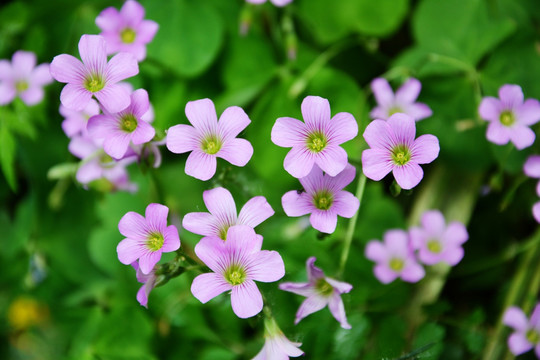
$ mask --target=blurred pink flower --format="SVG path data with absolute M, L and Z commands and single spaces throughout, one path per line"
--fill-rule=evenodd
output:
M 503 315 L 503 323 L 508 326 L 514 329 L 515 331 L 508 339 L 508 345 L 512 353 L 517 356 L 526 352 L 534 348 L 536 356 L 540 359 L 540 303 L 535 306 L 535 308 L 529 320 L 520 308 L 513 306 L 508 308 Z

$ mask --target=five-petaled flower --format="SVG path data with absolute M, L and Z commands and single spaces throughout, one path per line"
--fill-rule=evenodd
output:
M 118 259 L 124 264 L 129 265 L 138 260 L 140 268 L 143 274 L 149 274 L 160 259 L 163 252 L 171 252 L 177 250 L 180 246 L 180 241 L 177 228 L 173 225 L 167 226 L 167 217 L 169 209 L 165 206 L 160 204 L 152 203 L 147 206 L 144 217 L 137 213 L 131 211 L 124 215 L 121 219 L 118 226 L 120 233 L 127 237 L 119 243 L 117 247 Z
M 387 80 L 383 78 L 375 78 L 371 84 L 371 88 L 376 99 L 378 106 L 373 109 L 370 114 L 371 118 L 376 119 L 381 119 L 385 120 L 395 113 L 404 113 L 412 117 L 416 122 L 432 115 L 432 112 L 428 105 L 416 101 L 421 89 L 421 85 L 420 81 L 414 78 L 409 78 L 394 94 Z
M 388 230 L 384 235 L 384 243 L 377 240 L 372 240 L 366 245 L 365 254 L 368 259 L 376 262 L 374 269 L 374 273 L 378 280 L 385 284 L 392 282 L 398 277 L 407 282 L 416 282 L 423 278 L 425 274 L 424 268 L 416 261 L 412 247 L 409 241 L 409 236 L 404 230 Z
M 355 168 L 348 164 L 343 171 L 333 177 L 324 173 L 316 164 L 309 174 L 299 180 L 304 188 L 305 192 L 299 192 L 295 190 L 290 191 L 283 195 L 282 200 L 282 205 L 286 215 L 295 217 L 310 214 L 310 221 L 313 227 L 318 230 L 325 233 L 333 233 L 337 225 L 337 219 L 338 215 L 342 217 L 351 218 L 355 214 L 359 207 L 359 201 L 355 196 L 348 192 L 342 190 L 354 179 L 356 172 Z
M 418 250 L 418 257 L 421 262 L 427 265 L 433 265 L 440 262 L 445 262 L 450 265 L 453 266 L 460 262 L 464 255 L 462 244 L 468 240 L 468 234 L 464 225 L 457 221 L 450 222 L 446 227 L 444 216 L 437 210 L 425 211 L 421 218 L 422 227 L 414 227 L 409 230 L 410 239 L 414 248 Z
M 273 360 L 278 359 L 282 360 L 287 359 L 290 357 L 297 357 L 302 355 L 305 353 L 299 348 L 302 344 L 300 343 L 292 342 L 283 334 L 273 317 L 266 317 L 264 323 L 265 331 L 264 329 L 265 341 L 263 348 L 261 350 L 252 360 Z
M 226 242 L 216 236 L 203 237 L 195 247 L 195 253 L 213 272 L 205 273 L 198 276 L 194 279 L 191 288 L 192 294 L 199 300 L 204 303 L 226 291 L 231 291 L 231 303 L 234 313 L 241 318 L 251 317 L 259 313 L 263 307 L 263 298 L 254 281 L 273 282 L 282 278 L 285 272 L 283 260 L 277 251 L 261 250 L 263 237 L 256 235 L 253 229 L 246 225 L 237 225 L 229 228 Z
M 499 90 L 499 99 L 492 97 L 484 97 L 479 107 L 479 113 L 481 118 L 489 122 L 486 135 L 488 140 L 496 144 L 501 145 L 507 144 L 510 141 L 520 150 L 530 146 L 534 143 L 535 137 L 535 133 L 528 127 L 540 121 L 540 102 L 535 99 L 528 99 L 524 101 L 524 96 L 520 85 L 506 85 L 502 86 Z
M 297 179 L 307 176 L 315 164 L 331 176 L 335 176 L 343 170 L 348 163 L 347 152 L 339 145 L 354 138 L 358 132 L 358 126 L 353 116 L 349 113 L 342 112 L 331 117 L 330 106 L 328 100 L 317 96 L 306 96 L 301 105 L 301 111 L 305 122 L 289 117 L 278 118 L 272 129 L 271 136 L 272 142 L 281 147 L 292 147 L 284 160 L 284 169 Z
M 415 140 L 416 127 L 414 119 L 408 115 L 400 113 L 396 113 L 387 120 L 374 120 L 365 129 L 363 136 L 370 148 L 363 151 L 362 156 L 363 171 L 366 177 L 378 181 L 392 171 L 396 181 L 401 188 L 410 189 L 416 186 L 423 177 L 423 169 L 418 165 L 432 162 L 439 155 L 439 141 L 433 134 L 422 135 Z
M 118 52 L 125 52 L 132 53 L 138 61 L 142 61 L 146 56 L 146 44 L 152 41 L 159 27 L 156 22 L 149 20 L 144 20 L 145 10 L 143 6 L 136 1 L 128 0 L 123 5 L 119 12 L 115 7 L 108 7 L 101 12 L 96 19 L 96 25 L 103 31 L 99 34 L 105 38 L 107 46 L 107 54 L 112 54 Z
M 508 339 L 508 345 L 512 353 L 517 356 L 530 350 L 534 347 L 535 354 L 540 360 L 540 302 L 535 307 L 535 308 L 529 320 L 520 308 L 513 306 L 508 308 L 503 315 L 503 323 L 508 326 L 514 329 L 515 331 Z
M 184 216 L 182 224 L 184 228 L 193 233 L 205 236 L 217 236 L 223 240 L 226 240 L 227 232 L 230 227 L 236 225 L 247 225 L 253 228 L 260 224 L 274 214 L 274 210 L 263 196 L 257 196 L 252 198 L 243 206 L 238 215 L 233 197 L 227 189 L 220 187 L 204 191 L 203 196 L 204 202 L 209 212 L 195 212 L 189 213 Z
M 202 100 L 191 101 L 186 104 L 185 113 L 192 126 L 181 124 L 171 127 L 168 131 L 166 145 L 169 150 L 174 153 L 180 153 L 191 152 L 186 161 L 185 172 L 189 175 L 204 181 L 209 179 L 216 173 L 217 157 L 222 158 L 236 166 L 245 166 L 253 154 L 253 148 L 248 140 L 235 137 L 244 130 L 251 121 L 245 112 L 240 107 L 234 106 L 227 108 L 223 113 L 218 122 L 214 103 L 209 99 L 200 99 Z
M 11 63 L 7 60 L 0 60 L 0 105 L 4 105 L 9 103 L 18 95 L 26 105 L 34 105 L 38 103 L 42 100 L 44 95 L 43 86 L 53 82 L 49 70 L 49 64 L 45 63 L 41 64 L 36 67 L 36 55 L 32 52 L 19 50 L 13 54 Z
M 129 106 L 121 111 L 116 113 L 111 113 L 105 112 L 104 114 L 96 115 L 90 118 L 87 125 L 88 134 L 92 137 L 98 139 L 104 139 L 103 148 L 107 154 L 116 159 L 121 159 L 127 152 L 130 142 L 137 145 L 149 142 L 155 136 L 155 131 L 153 127 L 144 120 L 144 116 L 150 109 L 148 94 L 145 89 L 138 89 L 131 94 Z
M 70 55 L 66 54 L 57 55 L 53 60 L 50 66 L 50 72 L 54 79 L 60 82 L 67 83 L 62 90 L 60 97 L 61 103 L 68 108 L 75 110 L 83 110 L 94 95 L 106 110 L 112 113 L 118 112 L 126 108 L 130 102 L 130 94 L 125 86 L 116 83 L 120 81 L 135 75 L 139 72 L 138 64 L 133 54 L 123 52 L 116 55 L 108 62 L 107 59 L 105 38 L 98 35 L 83 35 L 79 42 L 79 51 L 82 62 Z
M 351 292 L 352 285 L 325 276 L 323 271 L 314 265 L 316 258 L 311 256 L 306 263 L 306 268 L 308 279 L 308 283 L 298 283 L 288 282 L 278 285 L 281 290 L 287 291 L 307 297 L 301 305 L 296 313 L 295 324 L 297 324 L 305 317 L 327 306 L 334 317 L 340 324 L 342 328 L 348 329 L 352 328 L 347 321 L 343 302 L 340 294 Z

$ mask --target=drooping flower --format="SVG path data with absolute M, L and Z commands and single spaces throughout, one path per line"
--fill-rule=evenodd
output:
M 273 317 L 266 317 L 264 322 L 265 328 L 264 335 L 265 333 L 265 342 L 263 347 L 261 350 L 252 360 L 273 360 L 278 359 L 282 360 L 289 359 L 289 357 L 297 357 L 304 354 L 304 352 L 298 348 L 303 344 L 300 343 L 292 342 L 283 334 Z
M 363 151 L 362 156 L 363 171 L 366 177 L 378 181 L 392 171 L 396 181 L 401 188 L 410 189 L 416 186 L 423 177 L 423 171 L 419 164 L 431 163 L 439 155 L 439 141 L 433 134 L 422 135 L 415 140 L 416 127 L 414 119 L 408 115 L 400 113 L 396 113 L 387 120 L 373 120 L 366 128 L 363 135 L 370 148 Z
M 524 101 L 524 96 L 520 85 L 507 85 L 502 86 L 499 90 L 499 98 L 489 97 L 483 98 L 478 110 L 481 118 L 489 122 L 486 135 L 488 140 L 496 144 L 501 145 L 507 144 L 510 141 L 520 150 L 530 146 L 534 143 L 535 137 L 535 133 L 528 127 L 540 121 L 540 102 L 535 99 L 528 99 Z
M 156 22 L 149 20 L 144 20 L 145 10 L 143 6 L 136 1 L 128 0 L 123 5 L 119 12 L 115 7 L 108 7 L 101 12 L 96 19 L 96 24 L 102 31 L 100 35 L 105 38 L 107 45 L 107 54 L 112 54 L 118 52 L 125 52 L 132 53 L 138 61 L 144 60 L 146 56 L 146 44 L 152 41 L 159 27 Z
M 372 240 L 366 245 L 365 254 L 368 259 L 376 262 L 374 269 L 375 277 L 384 284 L 390 283 L 399 277 L 403 280 L 409 282 L 416 282 L 423 278 L 425 274 L 425 270 L 416 260 L 414 254 L 407 232 L 395 229 L 387 231 L 384 235 L 384 242 L 376 240 Z
M 535 308 L 529 320 L 520 308 L 513 306 L 508 308 L 503 315 L 503 323 L 508 326 L 514 329 L 515 331 L 508 339 L 508 345 L 512 353 L 517 356 L 526 352 L 534 348 L 536 356 L 540 359 L 540 302 L 535 307 Z
M 149 110 L 149 106 L 148 93 L 143 89 L 138 89 L 131 94 L 129 106 L 121 111 L 116 113 L 105 113 L 100 115 L 96 115 L 89 119 L 87 129 L 90 136 L 97 139 L 104 139 L 104 149 L 107 154 L 116 159 L 121 159 L 127 152 L 130 142 L 137 145 L 149 142 L 155 135 L 155 130 L 150 124 L 143 120 L 144 116 Z
M 528 177 L 540 179 L 540 155 L 530 155 L 524 165 L 524 172 Z M 534 204 L 532 209 L 535 220 L 540 224 L 540 200 Z M 540 180 L 536 187 L 537 196 L 540 196 Z
M 149 274 L 144 274 L 140 269 L 139 265 L 137 260 L 130 265 L 135 269 L 137 281 L 143 284 L 138 291 L 136 297 L 141 306 L 148 307 L 148 298 L 151 291 L 155 286 L 157 277 L 155 272 L 156 268 L 155 267 L 151 270 Z
M 83 35 L 79 42 L 79 51 L 82 62 L 69 54 L 62 54 L 55 57 L 50 66 L 50 72 L 54 79 L 60 82 L 67 83 L 62 90 L 60 98 L 62 104 L 68 108 L 79 111 L 84 109 L 94 95 L 106 110 L 112 113 L 118 112 L 126 108 L 130 102 L 130 94 L 124 86 L 116 84 L 120 81 L 135 75 L 139 72 L 137 60 L 132 54 L 123 52 L 116 55 L 108 62 L 107 59 L 105 38 L 98 35 Z
M 292 148 L 284 159 L 284 169 L 298 179 L 307 176 L 315 164 L 331 176 L 335 176 L 343 170 L 348 163 L 347 154 L 339 145 L 354 138 L 358 132 L 358 126 L 353 116 L 349 113 L 342 112 L 331 117 L 330 106 L 328 100 L 317 96 L 308 96 L 302 101 L 301 108 L 304 122 L 293 118 L 286 117 L 278 118 L 272 129 L 271 136 L 272 142 L 281 147 L 288 147 Z
M 432 115 L 432 111 L 426 104 L 417 102 L 416 101 L 421 89 L 421 85 L 420 81 L 414 78 L 409 78 L 394 94 L 387 80 L 383 78 L 375 78 L 371 84 L 371 88 L 377 102 L 378 106 L 373 109 L 370 114 L 371 118 L 376 119 L 381 119 L 385 120 L 396 113 L 404 113 L 412 117 L 416 122 Z
M 457 221 L 453 221 L 446 226 L 445 220 L 441 212 L 437 210 L 425 211 L 421 218 L 422 227 L 414 227 L 409 230 L 410 239 L 414 248 L 418 250 L 418 256 L 420 261 L 427 265 L 433 265 L 440 262 L 445 262 L 450 265 L 453 266 L 460 262 L 464 255 L 462 244 L 468 240 L 468 234 L 464 225 Z
M 275 6 L 282 7 L 292 2 L 292 0 L 270 0 Z M 256 4 L 261 4 L 266 2 L 268 0 L 245 0 L 249 3 Z
M 92 98 L 88 103 L 86 107 L 79 111 L 72 110 L 66 107 L 61 104 L 59 110 L 60 114 L 65 118 L 62 124 L 62 128 L 67 136 L 71 138 L 77 135 L 87 135 L 87 125 L 89 118 L 100 113 L 100 108 L 98 103 Z
M 18 95 L 26 105 L 34 105 L 40 102 L 44 96 L 43 86 L 52 82 L 52 78 L 49 71 L 49 64 L 45 63 L 41 64 L 36 67 L 36 55 L 32 52 L 19 50 L 13 54 L 11 63 L 7 60 L 0 60 L 0 105 L 4 105 L 10 103 Z
M 205 181 L 211 178 L 216 172 L 217 157 L 222 158 L 236 166 L 245 166 L 253 154 L 253 149 L 249 141 L 235 137 L 244 130 L 251 121 L 245 112 L 240 107 L 234 106 L 227 108 L 220 117 L 218 123 L 214 103 L 209 99 L 200 99 L 202 100 L 191 101 L 186 104 L 185 113 L 192 126 L 181 124 L 171 127 L 168 131 L 166 146 L 172 153 L 180 153 L 191 152 L 187 159 L 185 170 L 186 174 Z
M 184 216 L 182 225 L 187 230 L 196 234 L 207 236 L 216 236 L 226 241 L 227 232 L 230 227 L 236 225 L 247 225 L 254 228 L 274 214 L 274 211 L 264 196 L 257 196 L 252 198 L 243 206 L 238 215 L 237 212 L 235 202 L 230 192 L 226 188 L 220 187 L 204 191 L 203 196 L 204 202 L 209 212 L 195 212 L 189 213 Z
M 355 176 L 357 170 L 352 166 L 348 164 L 342 171 L 333 177 L 324 173 L 316 164 L 307 176 L 299 179 L 305 191 L 301 192 L 294 190 L 290 191 L 283 195 L 282 200 L 282 205 L 286 215 L 294 217 L 310 214 L 310 222 L 315 229 L 325 233 L 333 233 L 336 227 L 338 215 L 342 217 L 351 218 L 355 214 L 359 207 L 359 200 L 352 194 L 342 189 L 351 183 Z
M 305 317 L 327 306 L 334 317 L 344 329 L 350 329 L 351 327 L 347 320 L 341 294 L 350 292 L 352 288 L 351 284 L 339 281 L 325 276 L 323 271 L 314 265 L 316 258 L 311 256 L 306 263 L 306 269 L 308 276 L 308 283 L 296 283 L 288 282 L 278 285 L 281 290 L 287 291 L 307 297 L 301 305 L 296 313 L 295 324 L 297 324 Z
M 137 213 L 133 212 L 129 212 L 124 215 L 120 221 L 118 226 L 120 233 L 127 237 L 119 243 L 117 247 L 118 259 L 124 264 L 128 265 L 138 260 L 140 268 L 143 274 L 149 274 L 160 259 L 163 252 L 171 252 L 177 250 L 180 246 L 180 241 L 177 228 L 173 225 L 167 226 L 167 217 L 169 209 L 165 206 L 160 204 L 152 203 L 147 206 L 144 217 Z
M 191 287 L 192 294 L 199 300 L 204 303 L 226 291 L 231 291 L 231 303 L 234 313 L 241 318 L 251 317 L 259 313 L 263 307 L 263 301 L 262 296 L 254 281 L 271 282 L 279 280 L 284 276 L 284 264 L 280 255 L 275 251 L 261 250 L 262 242 L 262 237 L 257 235 L 252 228 L 246 225 L 237 225 L 229 228 L 226 242 L 215 236 L 203 237 L 195 247 L 195 253 L 213 272 L 199 275 L 194 280 Z

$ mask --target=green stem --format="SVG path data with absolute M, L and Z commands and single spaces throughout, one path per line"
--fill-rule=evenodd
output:
M 345 267 L 349 254 L 350 248 L 352 241 L 358 217 L 358 214 L 360 210 L 360 206 L 362 205 L 362 200 L 366 182 L 366 176 L 361 172 L 358 182 L 357 186 L 356 195 L 360 203 L 359 208 L 356 213 L 351 220 L 348 225 L 347 231 L 341 256 L 338 274 L 341 276 L 343 274 Z

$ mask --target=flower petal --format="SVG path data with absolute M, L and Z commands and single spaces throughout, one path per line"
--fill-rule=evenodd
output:
M 224 292 L 233 289 L 232 285 L 227 282 L 226 281 L 221 274 L 211 273 L 205 273 L 197 276 L 193 281 L 191 287 L 191 291 L 194 297 L 203 303 L 205 303 Z
M 301 106 L 301 110 L 303 117 L 305 123 L 310 131 L 318 130 L 320 131 L 326 128 L 328 123 L 331 118 L 330 107 L 328 100 L 324 98 L 317 96 L 307 96 L 302 102 Z
M 516 149 L 521 150 L 530 146 L 534 143 L 535 139 L 535 135 L 534 131 L 529 128 L 530 127 L 517 125 L 509 129 L 509 137 L 512 142 L 516 147 Z
M 117 25 L 121 20 L 119 13 L 117 9 L 113 7 L 108 7 L 102 11 L 95 19 L 96 25 L 103 31 L 116 31 Z
M 324 277 L 324 272 L 318 267 L 314 265 L 316 261 L 316 257 L 312 256 L 307 259 L 306 264 L 306 272 L 308 276 L 308 279 L 311 284 L 313 284 L 319 279 Z
M 121 234 L 129 238 L 137 240 L 146 240 L 148 235 L 146 219 L 141 215 L 135 212 L 131 211 L 123 216 L 119 222 L 118 227 Z
M 533 344 L 530 343 L 527 339 L 525 335 L 525 333 L 513 333 L 508 339 L 508 345 L 510 349 L 511 352 L 515 355 L 519 355 L 528 351 L 533 348 Z
M 408 115 L 412 116 L 415 120 L 416 121 L 418 121 L 431 116 L 433 112 L 429 106 L 423 103 L 414 103 L 407 106 L 406 105 L 405 111 Z
M 532 125 L 536 123 L 540 120 L 540 102 L 535 99 L 528 99 L 520 106 L 514 110 L 514 112 L 520 124 L 526 125 L 528 126 Z
M 123 5 L 120 11 L 120 16 L 130 22 L 128 24 L 134 25 L 138 24 L 143 20 L 145 13 L 144 7 L 136 1 L 132 0 L 127 0 Z
M 339 216 L 347 218 L 352 218 L 359 208 L 360 203 L 357 197 L 350 193 L 345 191 L 341 191 L 337 193 L 336 192 L 332 206 L 333 211 L 335 211 Z
M 193 212 L 185 215 L 182 222 L 182 226 L 187 230 L 193 233 L 205 236 L 219 236 L 219 229 L 215 218 L 212 214 L 205 212 Z
M 365 176 L 371 180 L 378 181 L 385 177 L 394 167 L 391 159 L 390 152 L 386 150 L 372 149 L 367 149 L 362 152 L 362 170 Z
M 185 171 L 187 175 L 189 175 L 203 181 L 209 180 L 215 173 L 217 164 L 216 157 L 205 153 L 198 149 L 194 149 L 188 157 L 186 161 Z
M 119 130 L 117 130 L 109 135 L 105 140 L 103 144 L 105 152 L 110 156 L 118 160 L 124 157 L 126 153 L 130 143 L 130 134 Z
M 373 149 L 386 149 L 390 150 L 393 146 L 391 136 L 391 131 L 388 124 L 385 120 L 373 120 L 366 128 L 363 134 L 363 136 L 368 145 Z
M 484 97 L 481 102 L 479 107 L 478 112 L 481 118 L 487 121 L 498 122 L 501 113 L 503 109 L 500 100 L 494 97 Z
M 257 196 L 250 199 L 242 208 L 239 214 L 238 219 L 238 224 L 244 224 L 250 226 L 254 228 L 255 227 L 273 215 L 275 212 L 267 201 L 265 197 L 261 196 Z
M 402 144 L 406 145 L 413 144 L 415 137 L 416 131 L 416 127 L 414 119 L 410 116 L 406 114 L 402 113 L 396 113 L 389 117 L 387 121 L 388 124 L 391 129 L 391 137 L 393 144 Z
M 402 271 L 400 277 L 405 281 L 410 282 L 412 283 L 417 282 L 422 279 L 425 275 L 425 271 L 423 267 L 417 263 L 415 262 L 410 262 Z
M 386 264 L 377 264 L 374 268 L 374 274 L 375 276 L 381 283 L 386 284 L 390 283 L 395 280 L 398 276 L 398 274 L 392 270 L 388 268 Z
M 126 87 L 119 84 L 107 84 L 105 88 L 98 92 L 93 95 L 98 99 L 100 103 L 108 112 L 112 113 L 116 113 L 121 111 L 128 107 L 131 101 L 129 92 L 128 92 Z M 70 85 L 69 83 L 66 87 Z
M 143 20 L 139 26 L 137 34 L 137 41 L 143 44 L 145 44 L 149 43 L 153 39 L 159 28 L 159 26 L 156 22 L 149 20 Z
M 527 331 L 529 326 L 527 317 L 521 309 L 515 306 L 512 306 L 507 309 L 503 315 L 502 323 L 506 325 L 513 328 L 513 329 L 523 333 Z
M 191 101 L 186 104 L 185 111 L 187 117 L 190 122 L 200 134 L 211 134 L 215 133 L 218 125 L 216 112 L 214 104 L 209 98 Z
M 0 83 L 0 105 L 4 105 L 10 103 L 15 97 L 17 92 L 16 91 L 15 87 L 9 84 L 5 83 Z
M 256 281 L 267 282 L 273 282 L 282 278 L 285 274 L 285 269 L 283 260 L 279 253 L 275 251 L 262 250 L 262 251 L 256 253 L 255 258 L 249 263 L 248 273 L 251 278 Z
M 315 163 L 326 173 L 331 176 L 335 176 L 345 169 L 348 163 L 347 153 L 342 147 L 338 146 L 332 146 L 328 145 L 324 150 L 317 154 L 313 156 Z
M 28 51 L 19 50 L 14 53 L 12 57 L 12 64 L 13 72 L 18 75 L 26 77 L 31 73 L 36 64 L 36 57 L 35 53 Z
M 282 198 L 282 206 L 287 216 L 292 217 L 296 217 L 306 215 L 310 213 L 315 210 L 314 205 L 310 202 L 311 196 L 305 193 L 299 193 L 295 189 L 284 194 Z
M 226 189 L 222 187 L 204 191 L 203 196 L 204 203 L 211 214 L 218 218 L 220 223 L 228 225 L 235 224 L 237 223 L 237 211 L 235 202 L 230 192 Z
M 191 151 L 198 147 L 200 142 L 198 134 L 195 128 L 188 125 L 181 124 L 170 127 L 167 133 L 166 145 L 169 150 L 174 153 L 183 153 Z
M 46 63 L 42 64 L 41 64 L 35 68 L 32 72 L 31 79 L 30 81 L 32 85 L 37 86 L 43 86 L 48 84 L 52 82 L 54 80 L 53 79 L 50 72 L 50 65 Z
M 60 82 L 65 83 L 78 83 L 82 84 L 84 77 L 85 69 L 84 71 L 84 66 L 81 61 L 74 57 L 70 55 L 66 54 L 62 54 L 54 57 L 53 61 L 50 65 L 50 73 L 54 79 Z
M 313 295 L 304 300 L 300 306 L 296 314 L 295 319 L 295 325 L 299 323 L 301 320 L 309 315 L 322 309 L 328 304 L 328 299 L 317 294 L 313 294 Z
M 25 91 L 19 94 L 20 98 L 22 99 L 24 103 L 30 106 L 38 103 L 43 99 L 44 95 L 44 90 L 40 87 L 35 86 L 37 87 L 32 87 Z
M 117 247 L 117 253 L 119 261 L 124 264 L 127 265 L 131 264 L 145 254 L 147 250 L 145 246 L 138 241 L 130 238 L 126 238 L 119 243 Z
M 162 252 L 162 251 L 157 250 L 159 251 L 146 251 L 139 259 L 139 263 L 140 269 L 143 273 L 144 274 L 149 274 L 154 268 L 161 258 Z
M 334 144 L 338 145 L 350 140 L 356 137 L 358 133 L 358 125 L 353 115 L 346 112 L 342 112 L 335 115 L 331 119 L 326 126 L 327 130 L 326 134 L 328 137 L 328 141 Z
M 517 85 L 511 85 L 507 84 L 502 86 L 499 90 L 499 97 L 504 109 L 511 110 L 518 107 L 523 103 L 524 97 L 521 87 Z
M 503 125 L 498 121 L 495 121 L 488 124 L 486 136 L 488 140 L 498 145 L 503 145 L 507 144 L 510 140 L 510 134 L 507 127 Z
M 310 222 L 314 228 L 322 232 L 330 234 L 334 232 L 337 225 L 337 215 L 335 212 L 328 210 L 324 211 L 316 209 L 311 214 L 310 218 Z
M 395 166 L 393 169 L 393 174 L 398 185 L 403 189 L 407 190 L 412 188 L 419 184 L 423 177 L 423 170 L 419 165 L 415 163 L 410 162 L 402 166 Z
M 125 52 L 120 52 L 110 59 L 107 65 L 106 72 L 106 77 L 107 85 L 111 85 L 130 77 L 137 75 L 139 73 L 139 69 L 137 60 L 133 54 Z
M 328 306 L 330 311 L 334 317 L 340 324 L 342 328 L 347 329 L 351 329 L 351 325 L 349 324 L 347 320 L 343 302 L 341 297 L 339 293 L 335 292 L 330 297 Z
M 234 138 L 249 125 L 251 121 L 248 116 L 243 109 L 237 106 L 232 106 L 225 109 L 225 110 L 220 117 L 218 123 L 218 129 L 224 140 L 228 140 Z
M 365 255 L 367 259 L 377 262 L 385 262 L 388 258 L 388 253 L 386 248 L 383 243 L 377 240 L 371 240 L 366 244 L 365 251 Z
M 262 236 L 258 236 L 252 228 L 246 225 L 236 225 L 229 228 L 227 234 L 227 239 L 226 243 L 231 251 L 235 250 L 235 254 L 247 254 L 256 253 L 261 251 L 262 243 Z
M 86 34 L 81 37 L 78 45 L 80 56 L 87 70 L 92 73 L 103 74 L 107 63 L 106 44 L 105 40 L 102 36 L 96 35 L 88 35 Z
M 224 159 L 233 165 L 242 167 L 246 165 L 252 157 L 253 153 L 253 148 L 251 144 L 248 140 L 239 138 L 232 138 L 225 142 L 220 150 L 216 155 L 217 156 Z
M 241 318 L 249 318 L 259 313 L 263 307 L 263 300 L 260 292 L 255 283 L 251 280 L 246 280 L 241 285 L 233 286 L 231 294 L 231 303 L 234 313 Z
M 337 192 L 343 189 L 353 181 L 356 175 L 356 168 L 348 163 L 342 172 L 333 177 L 325 176 L 326 182 L 328 187 Z
M 395 95 L 396 103 L 400 104 L 404 104 L 413 103 L 417 99 L 422 87 L 420 81 L 414 78 L 410 78 L 397 90 Z
M 287 172 L 296 178 L 301 178 L 307 176 L 311 170 L 314 164 L 314 157 L 312 153 L 304 147 L 293 147 L 286 156 L 284 160 L 284 167 Z
M 286 282 L 284 283 L 279 284 L 279 289 L 297 294 L 303 296 L 307 297 L 312 295 L 316 293 L 316 291 L 311 283 L 300 283 Z
M 394 102 L 394 93 L 387 80 L 383 78 L 375 78 L 371 83 L 371 89 L 375 97 L 378 104 L 387 107 L 391 106 Z
M 196 245 L 194 250 L 198 258 L 204 262 L 210 269 L 216 273 L 220 273 L 220 275 L 229 264 L 230 261 L 226 247 L 226 243 L 218 237 L 214 236 L 209 236 L 207 237 L 203 237 Z
M 300 182 L 307 194 L 312 195 L 323 188 L 327 183 L 332 181 L 326 180 L 327 178 L 323 173 L 319 166 L 315 164 L 312 168 L 308 175 L 299 179 Z
M 446 224 L 445 219 L 441 212 L 437 210 L 431 210 L 423 213 L 421 219 L 421 223 L 423 228 L 426 232 L 428 237 L 434 237 L 438 238 L 442 237 L 442 236 L 446 229 Z
M 80 111 L 86 107 L 92 96 L 90 92 L 85 90 L 82 86 L 70 83 L 69 83 L 64 86 L 61 92 L 60 97 L 61 102 L 65 107 L 73 110 Z
M 540 178 L 540 155 L 530 155 L 527 159 L 524 165 L 523 169 L 525 174 L 529 177 L 536 178 Z
M 282 117 L 277 119 L 271 130 L 271 139 L 273 143 L 281 147 L 285 147 L 302 146 L 305 144 L 307 137 L 307 129 L 306 125 L 302 122 L 296 119 L 287 117 Z
M 164 232 L 164 231 L 167 226 L 167 218 L 169 210 L 168 207 L 161 204 L 156 203 L 152 203 L 147 206 L 145 211 L 145 215 L 147 227 L 148 231 L 153 232 L 160 233 Z
M 415 140 L 411 148 L 411 160 L 418 164 L 423 164 L 430 163 L 438 157 L 440 149 L 439 144 L 438 138 L 433 135 L 427 134 L 426 135 L 422 135 Z
M 175 225 L 169 225 L 165 230 L 163 233 L 164 241 L 163 245 L 161 249 L 164 252 L 170 252 L 178 250 L 180 247 L 180 241 L 178 233 L 178 231 Z
M 134 144 L 138 145 L 150 142 L 154 138 L 155 134 L 155 130 L 153 126 L 144 121 L 139 119 L 136 129 L 132 132 L 131 139 Z

